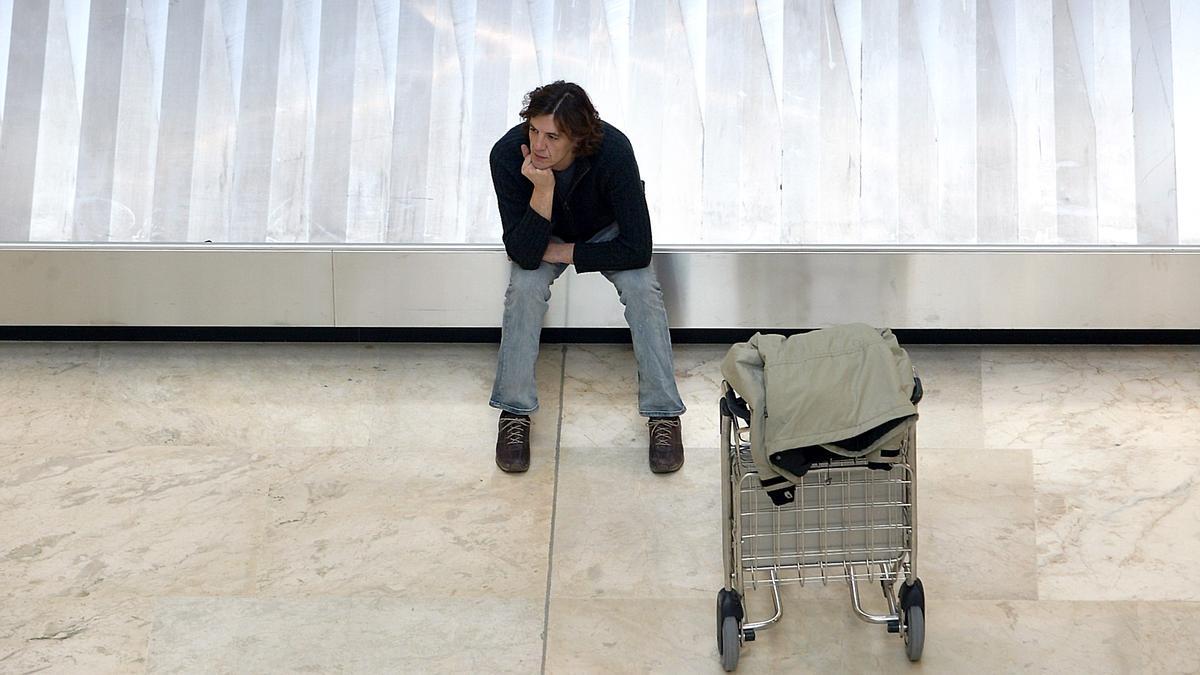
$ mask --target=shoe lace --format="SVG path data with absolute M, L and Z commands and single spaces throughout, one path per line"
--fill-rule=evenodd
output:
M 673 439 L 673 430 L 680 428 L 681 424 L 680 420 L 671 418 L 662 418 L 660 419 L 652 418 L 649 423 L 652 444 L 657 446 L 670 445 Z
M 506 417 L 501 419 L 501 433 L 505 438 L 505 444 L 519 444 L 523 443 L 525 438 L 528 434 L 528 430 L 531 424 L 531 420 L 523 417 Z

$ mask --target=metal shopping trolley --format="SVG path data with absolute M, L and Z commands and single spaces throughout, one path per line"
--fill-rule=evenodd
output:
M 726 672 L 736 668 L 742 643 L 755 640 L 757 632 L 775 625 L 782 617 L 779 585 L 847 581 L 853 612 L 865 622 L 885 625 L 889 633 L 900 633 L 911 662 L 920 659 L 925 638 L 924 591 L 917 572 L 916 463 L 915 424 L 911 424 L 894 461 L 886 464 L 833 456 L 813 464 L 794 487 L 794 501 L 778 506 L 762 487 L 752 458 L 749 434 L 752 411 L 726 381 L 721 400 L 723 537 L 725 584 L 717 599 L 717 647 Z M 746 614 L 745 592 L 759 589 L 770 590 L 775 614 L 762 620 L 753 620 Z M 864 611 L 859 592 L 863 584 L 878 583 L 890 611 L 877 615 Z M 920 380 L 915 378 L 913 404 L 921 397 Z

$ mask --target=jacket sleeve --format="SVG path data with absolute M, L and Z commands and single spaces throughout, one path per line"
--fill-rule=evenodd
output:
M 721 373 L 738 394 L 743 397 L 753 410 L 761 412 L 765 394 L 765 387 L 763 377 L 763 360 L 756 343 L 757 334 L 750 342 L 735 343 L 728 351 L 721 364 Z
M 498 143 L 492 150 L 490 157 L 490 165 L 503 231 L 502 240 L 509 258 L 526 270 L 534 270 L 539 267 L 548 244 L 552 228 L 551 222 L 540 215 L 528 204 L 532 194 L 532 186 L 520 171 L 521 163 L 510 157 L 503 156 L 502 146 Z
M 797 481 L 786 480 L 781 483 L 780 474 L 769 458 L 771 446 L 766 436 L 766 382 L 764 374 L 765 365 L 770 359 L 773 348 L 777 346 L 782 336 L 756 333 L 749 341 L 732 345 L 721 364 L 722 375 L 747 402 L 753 411 L 750 426 L 751 452 L 760 483 L 764 486 L 773 502 L 778 505 L 793 500 L 792 494 L 786 489 Z
M 651 224 L 643 185 L 635 158 L 631 148 L 624 148 L 606 179 L 604 190 L 613 210 L 615 220 L 619 227 L 618 237 L 610 241 L 595 243 L 576 243 L 573 260 L 577 272 L 589 272 L 601 270 L 614 271 L 647 267 L 651 263 L 652 247 Z

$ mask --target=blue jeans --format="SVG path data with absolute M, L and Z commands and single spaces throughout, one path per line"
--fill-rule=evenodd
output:
M 543 261 L 537 270 L 525 270 L 513 262 L 506 294 L 501 341 L 495 380 L 490 402 L 490 406 L 516 414 L 530 414 L 538 408 L 535 374 L 542 325 L 551 295 L 550 286 L 565 270 L 568 265 Z M 686 409 L 679 394 L 674 377 L 672 352 L 667 316 L 660 286 L 651 266 L 642 269 L 600 272 L 616 287 L 631 334 L 638 369 L 639 391 L 639 414 L 648 417 L 671 417 L 681 415 Z M 588 241 L 604 241 L 616 237 L 618 226 L 614 223 Z

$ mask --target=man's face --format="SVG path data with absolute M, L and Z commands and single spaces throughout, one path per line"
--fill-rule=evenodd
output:
M 575 142 L 564 132 L 559 131 L 555 124 L 553 116 L 549 114 L 545 114 L 529 119 L 529 144 L 533 167 L 540 169 L 547 169 L 562 170 L 570 166 L 575 156 Z

